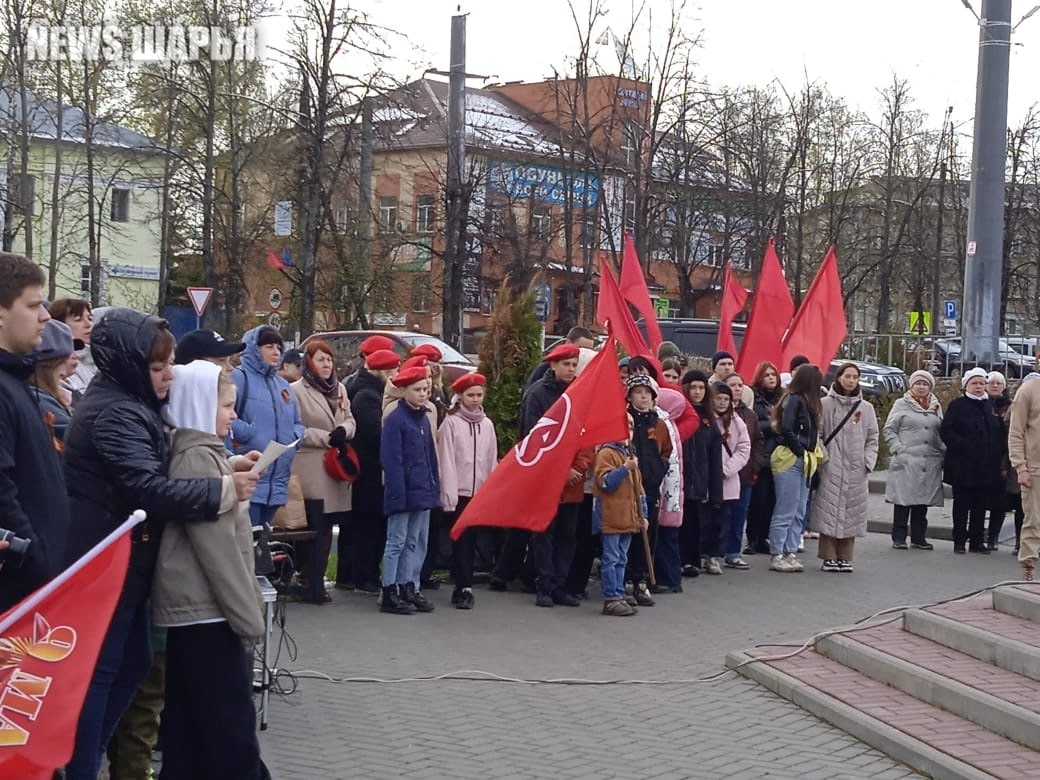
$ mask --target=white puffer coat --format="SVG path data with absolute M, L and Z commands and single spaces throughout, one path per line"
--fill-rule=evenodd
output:
M 873 406 L 858 393 L 853 396 L 841 396 L 832 389 L 823 400 L 820 433 L 821 445 L 853 408 L 852 416 L 825 447 L 827 457 L 820 469 L 820 485 L 814 492 L 811 513 L 811 528 L 822 534 L 841 539 L 866 535 L 868 523 L 868 475 L 875 468 L 879 446 L 879 427 Z

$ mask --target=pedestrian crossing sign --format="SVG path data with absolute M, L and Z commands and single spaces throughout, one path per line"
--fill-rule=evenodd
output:
M 910 311 L 908 317 L 908 322 L 907 333 L 918 335 L 927 335 L 931 333 L 931 312 L 925 311 Z

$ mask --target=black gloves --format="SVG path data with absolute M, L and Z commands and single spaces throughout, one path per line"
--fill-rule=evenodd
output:
M 329 446 L 332 447 L 339 448 L 343 446 L 347 443 L 347 435 L 345 429 L 342 427 L 337 427 L 329 433 Z

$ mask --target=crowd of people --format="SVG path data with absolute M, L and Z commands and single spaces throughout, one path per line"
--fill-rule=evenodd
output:
M 652 357 L 621 358 L 629 437 L 575 453 L 554 517 L 543 532 L 470 528 L 452 543 L 447 535 L 498 463 L 498 436 L 484 408 L 487 379 L 474 371 L 446 385 L 437 348 L 424 344 L 402 359 L 388 338 L 373 335 L 361 343 L 355 372 L 340 378 L 333 347 L 318 339 L 288 353 L 278 329 L 260 325 L 235 343 L 202 329 L 176 340 L 163 319 L 122 307 L 95 311 L 78 298 L 45 302 L 41 269 L 21 256 L 0 253 L 0 523 L 31 546 L 17 562 L 0 540 L 0 608 L 6 609 L 67 567 L 140 507 L 149 517 L 135 529 L 127 576 L 85 699 L 66 778 L 95 780 L 107 747 L 113 779 L 145 776 L 162 713 L 164 778 L 267 778 L 254 728 L 250 649 L 264 631 L 257 574 L 271 570 L 266 538 L 296 483 L 313 537 L 297 557 L 298 576 L 320 602 L 331 600 L 324 578 L 336 537 L 335 588 L 376 595 L 380 612 L 402 615 L 435 611 L 427 592 L 440 586 L 433 571 L 450 567 L 453 607 L 474 609 L 474 570 L 488 571 L 491 591 L 525 590 L 539 607 L 578 607 L 589 598 L 596 560 L 605 616 L 630 616 L 697 577 L 747 570 L 753 556 L 766 556 L 772 573 L 802 573 L 806 536 L 817 536 L 821 571 L 852 573 L 856 540 L 867 533 L 867 485 L 883 439 L 891 455 L 885 499 L 893 505 L 893 548 L 928 551 L 927 509 L 943 504 L 943 483 L 953 488 L 954 551 L 987 554 L 997 546 L 1005 513 L 1012 512 L 1023 579 L 1032 579 L 1040 535 L 1040 493 L 1031 483 L 1040 473 L 1040 382 L 1024 382 L 1012 404 L 1003 376 L 972 368 L 961 379 L 963 394 L 942 410 L 931 373 L 917 370 L 881 426 L 873 405 L 862 396 L 857 365 L 844 362 L 826 389 L 820 368 L 798 357 L 786 369 L 763 361 L 748 378 L 735 373 L 732 353 L 715 353 L 710 374 L 693 368 L 669 341 Z M 527 436 L 595 356 L 593 333 L 578 327 L 531 373 L 520 404 L 519 437 Z M 261 473 L 253 467 L 272 442 L 286 451 Z M 197 729 L 202 717 L 220 728 Z

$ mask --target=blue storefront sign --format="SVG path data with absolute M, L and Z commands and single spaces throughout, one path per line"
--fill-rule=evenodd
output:
M 577 207 L 592 208 L 597 205 L 600 186 L 598 177 L 584 173 L 574 173 L 551 167 L 531 164 L 496 163 L 490 166 L 488 172 L 488 192 L 505 195 L 512 199 L 531 200 L 560 205 L 564 204 L 569 190 L 572 204 Z

